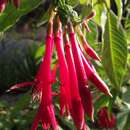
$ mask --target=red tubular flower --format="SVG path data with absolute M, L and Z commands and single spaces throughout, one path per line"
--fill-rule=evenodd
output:
M 13 0 L 13 3 L 16 8 L 18 8 L 20 5 L 20 1 L 22 0 Z
M 102 107 L 98 113 L 98 122 L 97 122 L 99 127 L 102 128 L 114 128 L 116 125 L 116 116 L 115 118 L 114 114 L 108 112 L 108 108 L 107 107 L 103 107 L 103 109 Z
M 81 41 L 86 52 L 89 56 L 96 60 L 99 60 L 100 62 L 100 59 L 98 55 L 91 47 L 88 43 L 82 32 L 80 28 L 78 28 L 78 33 L 80 37 Z
M 76 71 L 73 57 L 69 42 L 68 38 L 67 37 L 65 33 L 64 37 L 65 45 L 66 58 L 68 66 L 69 71 L 70 83 L 70 87 L 71 101 L 71 105 L 70 109 L 72 117 L 77 128 L 77 130 L 83 130 L 83 127 L 84 129 L 85 130 L 87 129 L 84 128 L 86 126 L 84 118 L 84 111 L 81 100 L 79 93 L 78 87 L 78 83 Z
M 86 20 L 89 20 L 93 18 L 96 14 L 97 13 L 93 10 L 87 17 Z
M 91 93 L 88 88 L 87 85 L 87 79 L 84 66 L 82 60 L 81 54 L 80 53 L 80 49 L 76 39 L 76 36 L 73 29 L 72 25 L 70 23 L 69 28 L 70 33 L 69 33 L 72 49 L 72 51 L 74 59 L 76 69 L 78 81 L 78 85 L 81 98 L 85 112 L 89 115 L 89 116 L 93 121 L 93 116 L 94 110 L 93 106 Z
M 36 130 L 38 125 L 38 122 L 41 121 L 42 123 L 43 128 L 47 130 L 47 128 L 48 130 L 51 124 L 53 129 L 53 130 L 57 130 L 57 125 L 54 113 L 52 102 L 52 98 L 51 81 L 52 80 L 51 73 L 51 62 L 52 54 L 53 38 L 53 23 L 51 22 L 50 21 L 49 26 L 48 33 L 46 37 L 46 48 L 44 58 L 42 62 L 39 70 L 36 76 L 35 82 L 36 81 L 37 83 L 35 88 L 37 92 L 37 89 L 39 89 L 41 94 L 41 101 L 38 112 L 35 118 L 34 122 L 32 126 L 32 130 Z
M 81 51 L 81 54 L 83 62 L 85 68 L 86 74 L 88 78 L 99 90 L 107 95 L 112 96 L 109 89 L 105 83 L 99 76 L 94 70 L 93 72 L 93 70 L 90 65 L 89 65 L 87 61 Z
M 85 55 L 85 53 L 81 47 L 80 43 L 79 46 L 81 55 L 84 55 L 85 58 L 88 63 L 93 71 L 96 72 L 96 70 L 92 63 L 91 64 L 90 58 Z
M 7 3 L 7 0 L 0 0 L 0 13 L 4 11 Z
M 85 28 L 86 28 L 87 32 L 91 32 L 91 31 L 88 25 L 88 21 L 92 19 L 96 14 L 95 10 L 94 12 L 93 10 L 90 15 L 85 18 L 82 24 Z
M 55 33 L 55 42 L 58 58 L 58 60 L 60 72 L 60 85 L 61 83 L 60 88 L 60 105 L 61 109 L 60 114 L 63 115 L 66 109 L 66 113 L 69 109 L 70 94 L 69 89 L 69 74 L 67 64 L 65 57 L 63 45 L 62 32 L 62 27 L 61 23 L 59 19 L 57 19 L 57 21 L 58 27 L 56 32 Z
M 17 84 L 16 84 L 10 87 L 10 89 L 9 89 L 5 92 L 9 92 L 14 90 L 18 88 L 23 88 L 29 86 L 31 86 L 35 84 L 34 82 L 25 82 Z

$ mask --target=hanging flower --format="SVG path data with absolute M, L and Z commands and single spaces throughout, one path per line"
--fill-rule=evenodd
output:
M 62 32 L 62 26 L 60 21 L 58 17 L 57 19 L 57 26 L 58 26 L 56 31 L 55 32 L 55 41 L 56 49 L 58 57 L 59 68 L 60 72 L 60 99 L 61 115 L 63 115 L 66 109 L 67 114 L 69 110 L 70 91 L 69 90 L 69 75 L 67 63 L 65 57 L 63 45 Z
M 85 114 L 90 117 L 91 120 L 94 121 L 94 112 L 93 99 L 88 82 L 91 81 L 96 87 L 100 91 L 107 95 L 111 96 L 110 90 L 103 80 L 100 78 L 91 62 L 85 55 L 84 49 L 89 57 L 95 60 L 101 60 L 97 54 L 90 46 L 83 35 L 81 30 L 78 32 L 81 39 L 82 45 L 79 41 L 73 26 L 70 20 L 63 29 L 58 13 L 56 17 L 53 11 L 50 18 L 48 24 L 48 28 L 45 43 L 45 53 L 39 68 L 33 81 L 31 82 L 26 82 L 15 85 L 8 90 L 11 91 L 17 88 L 22 88 L 28 86 L 33 86 L 33 90 L 32 94 L 33 100 L 38 99 L 39 103 L 39 107 L 36 116 L 35 116 L 31 130 L 37 130 L 39 122 L 41 122 L 42 126 L 45 130 L 52 128 L 53 130 L 57 130 L 57 122 L 55 117 L 55 113 L 54 106 L 52 102 L 52 96 L 59 96 L 60 102 L 59 101 L 61 119 L 65 115 L 70 115 L 73 120 L 77 130 L 86 130 L 87 126 L 85 120 Z M 109 116 L 106 108 L 103 108 L 99 114 L 99 119 L 98 124 L 102 127 L 106 126 L 108 128 L 115 126 L 115 119 L 113 115 Z M 54 47 L 56 47 L 57 61 L 58 61 L 51 70 L 51 64 Z M 52 92 L 52 84 L 56 82 L 58 78 L 60 83 L 59 88 L 59 93 Z M 20 0 L 12 0 L 17 8 L 19 5 Z M 90 19 L 95 15 L 93 13 L 86 19 Z M 56 74 L 58 68 L 59 70 L 59 75 Z M 53 25 L 54 20 L 57 21 Z M 54 30 L 53 28 L 54 25 Z
M 114 128 L 116 125 L 116 118 L 114 114 L 109 112 L 107 107 L 103 107 L 99 110 L 98 115 L 98 122 L 97 122 L 99 127 L 102 128 Z
M 84 116 L 84 110 L 82 104 L 82 103 L 79 92 L 78 87 L 78 81 L 76 71 L 75 65 L 73 57 L 72 52 L 70 45 L 69 40 L 67 37 L 67 35 L 65 31 L 64 36 L 65 50 L 66 54 L 66 58 L 68 66 L 70 83 L 70 91 L 71 99 L 70 103 L 71 101 L 70 111 L 75 124 L 78 130 L 82 130 L 87 128 L 86 127 Z

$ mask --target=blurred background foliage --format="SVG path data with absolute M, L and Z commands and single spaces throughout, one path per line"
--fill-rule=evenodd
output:
M 14 92 L 7 93 L 6 90 L 11 86 L 17 83 L 25 81 L 32 81 L 34 77 L 42 57 L 44 53 L 44 41 L 47 23 L 49 17 L 49 13 L 50 6 L 53 1 L 49 0 L 21 0 L 21 4 L 20 8 L 16 9 L 9 3 L 4 12 L 0 16 L 0 83 L 0 130 L 28 130 L 30 127 L 36 111 L 37 103 L 30 101 L 31 93 L 31 88 L 27 89 L 21 89 Z M 96 16 L 88 23 L 92 33 L 89 33 L 84 30 L 83 31 L 89 43 L 95 49 L 102 59 L 102 63 L 92 61 L 100 75 L 110 88 L 112 93 L 114 95 L 112 99 L 101 94 L 100 94 L 90 85 L 93 92 L 95 111 L 95 123 L 92 122 L 86 117 L 88 123 L 89 129 L 94 130 L 101 130 L 101 128 L 98 128 L 97 123 L 98 118 L 97 115 L 98 110 L 103 106 L 108 106 L 112 112 L 116 115 L 117 121 L 116 128 L 113 128 L 113 130 L 130 130 L 130 63 L 130 0 L 68 0 L 68 3 L 77 11 L 80 18 L 81 19 L 89 15 L 92 10 L 96 10 Z M 75 130 L 73 122 L 67 119 L 61 119 L 57 112 L 56 114 L 59 124 L 59 130 Z M 56 102 L 56 112 L 60 110 L 57 103 Z M 57 102 L 57 97 L 53 99 Z M 38 129 L 41 130 L 40 124 Z M 56 89 L 56 85 L 54 85 L 54 89 Z

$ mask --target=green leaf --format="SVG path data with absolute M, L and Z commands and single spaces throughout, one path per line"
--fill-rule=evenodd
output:
M 104 39 L 103 57 L 103 59 L 102 59 L 105 70 L 111 82 L 116 89 L 120 89 L 119 88 L 121 85 L 123 76 L 124 76 L 126 64 L 127 58 L 127 42 L 123 31 L 121 25 L 117 26 L 118 21 L 116 17 L 113 12 L 108 12 L 108 16 L 107 21 L 105 26 Z
M 122 9 L 123 5 L 122 4 L 122 0 L 115 0 L 118 12 L 118 19 L 120 22 L 122 15 Z
M 130 110 L 126 110 L 122 112 L 117 115 L 117 126 L 118 130 L 123 130 L 123 129 L 125 126 L 127 122 L 129 111 Z
M 122 100 L 128 103 L 130 103 L 130 87 L 128 87 L 127 86 L 126 91 L 123 95 L 122 97 L 124 99 Z
M 1 14 L 0 15 L 0 32 L 4 32 L 5 31 L 11 27 L 18 21 L 20 17 L 28 13 L 37 7 L 39 6 L 42 1 L 43 0 L 22 0 L 20 7 L 17 9 L 11 4 L 8 5 L 5 11 Z
M 86 4 L 87 2 L 87 0 L 80 0 L 80 4 Z
M 89 15 L 92 11 L 92 5 L 88 4 L 89 5 L 82 5 L 81 10 L 82 8 L 81 15 L 82 19 Z
M 97 100 L 95 100 L 94 105 L 95 110 L 98 110 L 102 107 L 107 105 L 109 101 L 109 97 L 107 97 L 103 95 L 104 96 L 102 96 Z
M 130 120 L 130 112 L 127 119 L 127 121 L 123 130 L 129 130 L 130 126 L 129 122 Z
M 110 0 L 106 0 L 107 7 L 110 9 Z
M 88 22 L 89 29 L 90 27 L 91 32 L 87 32 L 85 29 L 86 34 L 86 38 L 89 44 L 93 47 L 94 47 L 97 39 L 98 34 L 97 36 L 97 28 L 95 23 L 91 20 Z
M 37 27 L 39 27 L 46 23 L 49 19 L 49 15 L 48 11 L 44 13 L 40 19 L 37 24 Z
M 95 15 L 94 20 L 98 25 L 101 25 L 101 18 L 102 14 L 105 9 L 103 4 L 101 2 L 100 4 L 98 3 L 94 5 L 94 9 L 96 13 L 96 17 Z

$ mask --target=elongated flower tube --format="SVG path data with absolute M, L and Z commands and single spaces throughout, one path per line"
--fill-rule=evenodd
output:
M 85 112 L 85 114 L 86 112 L 93 121 L 93 116 L 94 110 L 93 106 L 91 93 L 88 88 L 87 83 L 87 77 L 86 75 L 84 66 L 80 52 L 80 50 L 79 46 L 77 42 L 76 35 L 74 32 L 74 30 L 70 22 L 69 27 L 69 35 L 71 43 L 73 56 L 74 58 L 75 65 L 77 74 L 78 81 L 78 85 L 81 98 Z
M 87 42 L 87 41 L 82 32 L 80 28 L 81 27 L 77 27 L 77 31 L 79 35 L 81 42 L 87 54 L 92 58 L 96 60 L 99 60 L 100 62 L 100 59 L 98 55 L 91 47 Z
M 87 32 L 91 32 L 91 30 L 88 25 L 88 21 L 92 19 L 96 14 L 96 12 L 94 11 L 92 11 L 89 16 L 86 17 L 83 21 L 82 25 L 86 28 Z
M 61 111 L 60 109 L 60 114 L 63 115 L 66 109 L 66 113 L 69 109 L 70 94 L 69 89 L 69 73 L 66 60 L 65 57 L 63 45 L 62 32 L 62 26 L 60 21 L 58 17 L 57 19 L 57 26 L 58 26 L 56 31 L 55 32 L 55 41 L 56 49 L 58 57 L 59 68 L 60 72 L 60 105 Z
M 5 92 L 9 92 L 19 88 L 29 87 L 30 86 L 35 85 L 35 83 L 33 82 L 24 82 L 22 83 L 16 84 L 10 87 L 10 89 L 9 89 Z
M 80 51 L 84 65 L 86 73 L 86 74 L 88 78 L 99 90 L 107 95 L 112 96 L 109 89 L 105 83 L 99 76 L 96 71 L 96 70 L 89 59 L 87 57 L 86 58 L 84 53 L 81 48 L 80 46 Z
M 7 2 L 7 0 L 0 0 L 0 13 L 2 13 L 5 9 Z
M 83 62 L 85 68 L 86 74 L 88 78 L 99 90 L 107 95 L 112 96 L 108 87 L 105 83 L 99 76 L 94 70 L 93 72 L 93 70 L 87 61 L 81 51 L 81 54 Z
M 92 19 L 96 14 L 97 13 L 93 10 L 85 19 L 86 21 L 87 19 L 87 21 Z
M 66 58 L 67 62 L 69 71 L 70 87 L 71 101 L 71 105 L 70 109 L 72 117 L 77 128 L 77 130 L 81 130 L 85 127 L 86 123 L 85 125 L 84 114 L 84 110 L 83 108 L 81 99 L 79 93 L 78 87 L 78 83 L 76 71 L 73 57 L 69 42 L 68 38 L 67 37 L 65 32 L 64 37 L 65 46 Z
M 39 121 L 41 121 L 42 125 L 42 127 L 46 130 L 47 130 L 51 127 L 49 126 L 52 125 L 53 130 L 57 130 L 57 125 L 54 112 L 52 101 L 52 97 L 51 82 L 52 79 L 51 74 L 51 62 L 52 54 L 53 38 L 53 21 L 49 22 L 48 32 L 46 38 L 46 46 L 44 58 L 42 62 L 40 67 L 39 72 L 38 71 L 35 81 L 36 79 L 37 84 L 35 89 L 37 89 L 37 85 L 39 89 L 40 87 L 41 95 L 41 99 L 40 104 L 37 115 L 36 116 L 33 123 L 31 130 L 36 130 L 38 126 Z
M 85 53 L 81 47 L 80 43 L 79 45 L 81 56 L 82 54 L 85 58 L 85 59 L 88 63 L 93 71 L 96 72 L 96 70 L 92 63 L 91 62 L 89 57 L 87 57 Z

